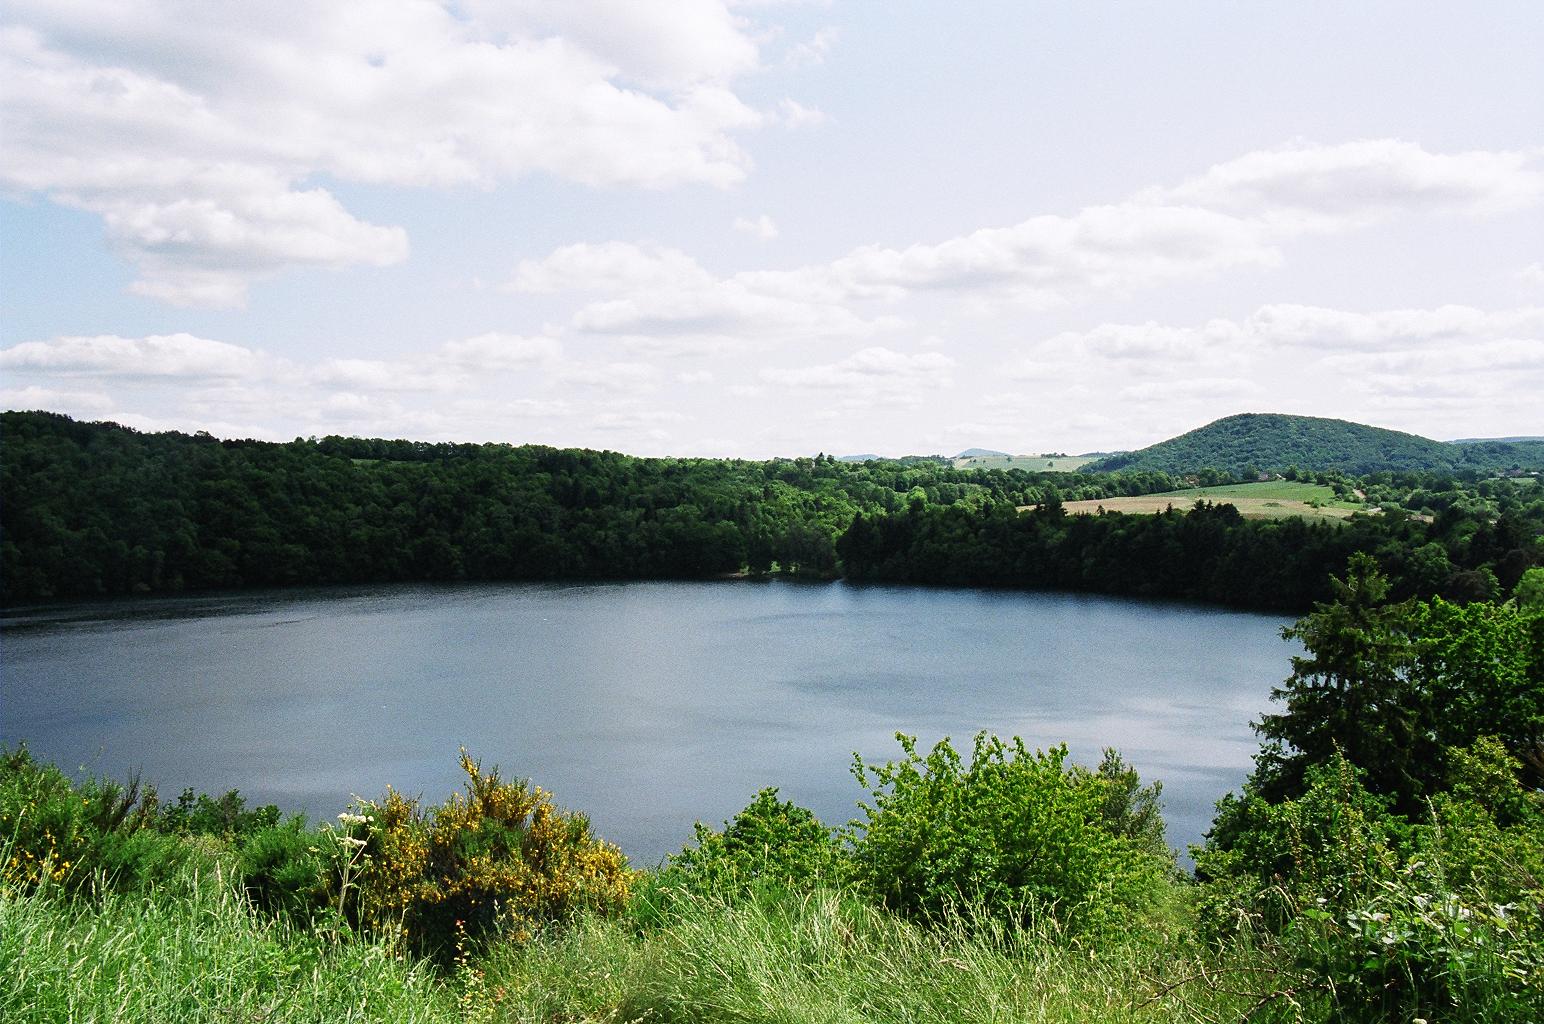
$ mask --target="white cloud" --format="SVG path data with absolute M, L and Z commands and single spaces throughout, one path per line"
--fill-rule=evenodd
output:
M 1216 361 L 1251 355 L 1261 350 L 1287 348 L 1331 352 L 1343 364 L 1366 364 L 1370 354 L 1385 354 L 1393 358 L 1419 351 L 1438 359 L 1460 352 L 1483 351 L 1475 347 L 1517 337 L 1544 337 L 1544 308 L 1532 307 L 1493 311 L 1453 305 L 1427 309 L 1401 309 L 1365 313 L 1293 304 L 1274 304 L 1261 307 L 1242 322 L 1216 318 L 1199 327 L 1165 325 L 1150 321 L 1142 324 L 1107 323 L 1083 332 L 1064 332 L 1031 345 L 1032 353 L 1012 365 L 1010 375 L 1025 378 L 1053 376 L 1085 357 L 1169 366 L 1191 361 Z
M 457 377 L 441 369 L 437 372 L 424 366 L 405 361 L 346 358 L 324 360 L 312 370 L 311 380 L 323 386 L 330 387 L 391 392 L 398 391 L 449 391 L 457 386 Z
M 564 291 L 614 291 L 701 287 L 712 284 L 712 277 L 689 256 L 677 249 L 661 247 L 648 247 L 618 241 L 594 244 L 580 243 L 561 247 L 540 260 L 523 260 L 517 266 L 508 285 L 511 291 L 537 294 Z
M 530 337 L 498 332 L 487 333 L 449 342 L 420 356 L 390 360 L 348 358 L 324 360 L 316 365 L 311 376 L 315 381 L 326 386 L 398 392 L 460 391 L 469 386 L 476 377 L 552 363 L 560 358 L 563 346 L 555 339 L 543 336 Z
M 1105 324 L 1081 334 L 1069 333 L 1050 339 L 1044 347 L 1053 351 L 1072 350 L 1080 355 L 1141 362 L 1157 360 L 1166 363 L 1204 359 L 1213 361 L 1238 355 L 1253 339 L 1238 325 L 1226 320 L 1216 319 L 1199 328 L 1164 326 L 1151 321 L 1139 325 Z
M 1284 230 L 1333 230 L 1401 212 L 1450 212 L 1492 214 L 1533 206 L 1544 197 L 1544 172 L 1539 169 L 1536 155 L 1517 152 L 1474 151 L 1449 154 L 1431 153 L 1416 144 L 1396 139 L 1371 139 L 1332 145 L 1296 144 L 1281 148 L 1254 152 L 1216 166 L 1177 187 L 1152 194 L 1157 202 L 1191 204 L 1264 220 Z
M 592 302 L 574 313 L 571 326 L 579 332 L 623 337 L 632 347 L 660 354 L 700 353 L 748 339 L 864 336 L 895 326 L 892 318 L 865 319 L 839 302 L 802 292 L 793 276 L 764 272 L 716 277 L 679 250 L 613 241 L 599 244 L 582 243 L 559 248 L 541 260 L 523 260 L 514 271 L 510 285 L 515 291 L 538 293 L 561 291 L 613 291 L 619 296 Z
M 1483 215 L 1537 205 L 1544 196 L 1544 177 L 1536 154 L 1506 152 L 1430 153 L 1416 145 L 1395 140 L 1372 140 L 1327 146 L 1303 145 L 1248 154 L 1173 188 L 1145 190 L 1120 203 L 1087 207 L 1071 215 L 1039 215 L 1009 227 L 985 228 L 944 241 L 905 247 L 863 246 L 828 264 L 791 271 L 740 275 L 742 279 L 759 278 L 763 288 L 779 287 L 830 300 L 900 299 L 919 291 L 946 290 L 1003 298 L 1039 309 L 1186 279 L 1209 277 L 1239 267 L 1275 267 L 1283 261 L 1281 245 L 1306 233 L 1349 230 L 1392 214 L 1436 212 Z
M 1264 389 L 1258 382 L 1243 378 L 1187 377 L 1164 381 L 1146 381 L 1119 389 L 1118 396 L 1124 400 L 1147 402 L 1156 401 L 1186 401 L 1225 398 L 1230 399 L 1251 397 L 1262 393 Z
M 61 375 L 193 378 L 248 378 L 262 371 L 264 356 L 247 348 L 181 333 L 130 339 L 113 335 L 60 337 L 46 341 L 25 342 L 0 351 L 0 367 L 10 371 L 38 371 Z
M 837 392 L 836 398 L 850 405 L 864 405 L 882 401 L 900 404 L 914 404 L 928 391 L 953 385 L 951 372 L 956 366 L 955 360 L 940 352 L 932 351 L 909 355 L 881 347 L 870 347 L 858 351 L 838 362 L 797 368 L 766 368 L 759 373 L 763 380 L 789 389 L 803 391 Z
M 653 389 L 661 377 L 660 370 L 646 363 L 619 361 L 587 361 L 570 363 L 557 368 L 555 375 L 556 379 L 568 385 L 614 392 L 636 393 Z
M 1544 262 L 1531 264 L 1517 273 L 1517 278 L 1525 284 L 1536 286 L 1544 286 Z
M 723 187 L 743 179 L 750 162 L 733 137 L 767 120 L 730 91 L 733 78 L 759 65 L 754 27 L 716 0 L 657 5 L 608 0 L 443 6 L 426 0 L 215 6 L 149 2 L 129 8 L 102 0 L 67 3 L 16 0 L 0 30 L 0 120 L 7 147 L 0 185 L 102 215 L 112 244 L 140 271 L 134 291 L 184 305 L 239 306 L 248 284 L 290 266 L 382 265 L 405 260 L 409 246 L 402 228 L 367 223 L 350 214 L 328 190 L 308 183 L 314 176 L 399 186 L 480 186 L 539 172 L 586 184 L 660 188 L 693 181 Z
M 779 231 L 775 223 L 769 215 L 763 214 L 756 218 L 737 217 L 732 224 L 734 229 L 765 241 L 776 239 L 779 235 Z
M 541 336 L 529 337 L 498 332 L 489 332 L 448 343 L 439 350 L 439 358 L 471 370 L 503 370 L 516 369 L 554 360 L 561 356 L 563 346 L 553 338 Z
M 1325 365 L 1351 375 L 1362 374 L 1405 377 L 1453 378 L 1459 375 L 1475 376 L 1489 374 L 1511 377 L 1521 386 L 1520 374 L 1544 378 L 1544 334 L 1538 337 L 1468 341 L 1464 344 L 1439 348 L 1329 355 L 1324 361 Z
M 25 387 L 0 389 L 0 407 L 17 410 L 45 410 L 68 413 L 80 416 L 93 417 L 102 415 L 113 407 L 112 399 L 105 393 L 94 391 L 61 390 L 35 385 L 29 385 Z
M 520 262 L 510 286 L 524 292 L 592 291 L 601 295 L 576 311 L 570 325 L 579 332 L 624 337 L 633 349 L 663 354 L 712 351 L 749 340 L 868 336 L 905 325 L 903 318 L 871 315 L 865 303 L 899 303 L 915 296 L 944 292 L 966 298 L 966 309 L 985 313 L 1003 302 L 1030 309 L 1047 309 L 1250 267 L 1276 267 L 1284 261 L 1283 245 L 1306 233 L 1347 230 L 1395 212 L 1491 213 L 1540 201 L 1542 176 L 1530 163 L 1536 156 L 1511 153 L 1436 154 L 1397 140 L 1375 140 L 1330 146 L 1300 146 L 1247 154 L 1173 188 L 1145 190 L 1122 202 L 1086 207 L 1069 215 L 1041 214 L 1009 227 L 985 228 L 936 243 L 900 247 L 865 245 L 829 262 L 782 270 L 750 270 L 715 276 L 679 249 L 614 241 L 561 247 L 544 258 Z M 1232 358 L 1231 345 L 1249 343 L 1256 335 L 1220 321 L 1199 328 L 1121 327 L 1077 340 L 1084 354 L 1129 358 L 1208 354 Z M 735 227 L 765 233 L 771 222 L 740 218 Z M 1286 323 L 1291 310 L 1282 307 L 1262 312 Z M 1034 370 L 1019 364 L 1013 371 L 1023 377 Z
M 840 37 L 840 29 L 835 26 L 826 26 L 816 31 L 812 36 L 790 47 L 784 58 L 785 65 L 792 67 L 800 67 L 823 64 Z
M 816 126 L 827 123 L 831 117 L 821 110 L 807 107 L 790 98 L 784 98 L 778 104 L 773 118 L 784 127 L 793 130 Z
M 1381 350 L 1442 345 L 1519 333 L 1544 336 L 1544 308 L 1486 311 L 1467 306 L 1449 305 L 1431 309 L 1407 309 L 1362 313 L 1291 304 L 1266 305 L 1255 312 L 1244 326 L 1249 336 L 1266 343 L 1339 351 Z

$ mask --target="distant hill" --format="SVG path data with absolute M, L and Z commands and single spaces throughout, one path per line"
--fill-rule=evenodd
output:
M 1181 474 L 1210 468 L 1238 475 L 1251 471 L 1274 471 L 1293 466 L 1307 470 L 1338 470 L 1359 475 L 1386 470 L 1502 472 L 1511 469 L 1544 469 L 1544 441 L 1446 443 L 1412 434 L 1336 419 L 1252 412 L 1227 417 L 1138 451 L 1108 457 L 1086 466 L 1086 471 L 1152 470 Z
M 844 455 L 836 457 L 838 462 L 849 463 L 861 463 L 871 461 L 880 461 L 883 457 L 876 454 L 859 454 L 855 455 Z
M 970 448 L 961 452 L 954 457 L 957 459 L 983 457 L 1008 457 L 1010 453 L 980 448 Z
M 1531 442 L 1544 442 L 1544 436 L 1512 436 L 1510 437 L 1476 438 L 1453 439 L 1446 442 L 1450 444 L 1467 445 L 1493 443 L 1511 444 Z

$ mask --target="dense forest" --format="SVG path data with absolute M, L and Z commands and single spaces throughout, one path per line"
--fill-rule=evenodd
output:
M 1374 554 L 1394 580 L 1398 597 L 1443 595 L 1461 601 L 1499 598 L 1510 593 L 1528 567 L 1544 562 L 1544 492 L 1529 480 L 1522 488 L 1500 480 L 1491 487 L 1455 490 L 1450 482 L 1435 482 L 1441 491 L 1391 482 L 1383 489 L 1443 504 L 1443 511 L 1427 519 L 1394 506 L 1338 523 L 1293 518 L 1245 520 L 1232 505 L 1197 502 L 1192 508 L 1149 515 L 1070 515 L 1053 499 L 1023 514 L 1008 506 L 990 505 L 975 509 L 914 504 L 898 514 L 859 515 L 836 544 L 848 579 L 961 585 L 1035 587 L 1194 600 L 1259 609 L 1301 610 L 1330 596 L 1330 578 L 1355 551 Z
M 828 456 L 764 461 L 638 458 L 611 452 L 326 437 L 281 444 L 172 433 L 151 434 L 44 413 L 5 413 L 0 419 L 0 572 L 7 604 L 67 597 L 251 586 L 407 580 L 606 578 L 690 578 L 772 573 L 896 582 L 1075 589 L 1299 611 L 1328 596 L 1329 579 L 1355 550 L 1375 554 L 1401 597 L 1443 595 L 1462 600 L 1505 597 L 1528 567 L 1544 562 L 1544 490 L 1534 478 L 1486 479 L 1476 473 L 1316 474 L 1338 494 L 1364 497 L 1371 511 L 1344 524 L 1246 520 L 1231 505 L 1203 503 L 1157 515 L 1066 516 L 1061 502 L 1163 492 L 1180 482 L 1163 472 L 1079 473 L 955 469 L 934 461 L 844 463 Z
M 1110 456 L 1084 467 L 1089 472 L 1144 470 L 1186 475 L 1205 469 L 1251 478 L 1258 472 L 1282 471 L 1291 467 L 1317 471 L 1334 470 L 1351 474 L 1404 471 L 1495 473 L 1521 469 L 1544 470 L 1544 441 L 1529 438 L 1513 442 L 1493 441 L 1441 442 L 1411 434 L 1335 419 L 1277 414 L 1241 414 L 1230 416 L 1140 450 Z

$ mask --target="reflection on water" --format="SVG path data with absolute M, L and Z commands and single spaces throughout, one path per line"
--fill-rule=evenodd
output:
M 645 864 L 683 845 L 696 818 L 718 824 L 768 784 L 835 824 L 853 816 L 858 790 L 848 771 L 854 750 L 873 760 L 895 754 L 894 732 L 965 741 L 979 729 L 1023 736 L 1033 747 L 1067 742 L 1075 759 L 1093 764 L 1104 746 L 1115 746 L 1149 778 L 1163 778 L 1171 841 L 1181 847 L 1200 838 L 1217 798 L 1242 780 L 1258 743 L 1248 726 L 1290 667 L 1278 617 L 1084 596 L 846 585 L 647 582 L 643 583 L 356 587 L 122 601 L 15 610 L 0 621 L 0 738 L 62 765 L 120 777 L 135 768 L 166 792 L 239 788 L 252 799 L 331 818 L 353 794 L 378 797 L 387 785 L 437 801 L 457 787 L 457 747 L 546 786 L 562 804 L 588 811 L 600 832 Z

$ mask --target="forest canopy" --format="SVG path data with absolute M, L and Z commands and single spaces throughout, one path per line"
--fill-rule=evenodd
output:
M 446 444 L 333 436 L 277 443 L 133 430 L 44 412 L 0 414 L 0 559 L 4 602 L 198 589 L 389 581 L 698 578 L 765 573 L 892 582 L 1069 589 L 1298 611 L 1330 596 L 1329 580 L 1355 551 L 1374 554 L 1400 597 L 1443 595 L 1456 600 L 1505 597 L 1529 567 L 1544 562 L 1544 491 L 1534 479 L 1487 479 L 1475 474 L 1384 473 L 1355 480 L 1333 472 L 1314 477 L 1340 495 L 1361 494 L 1370 512 L 1340 523 L 1247 520 L 1226 503 L 1199 503 L 1153 515 L 1067 515 L 1062 503 L 1161 493 L 1185 482 L 1162 472 L 1063 473 L 1013 469 L 958 469 L 934 460 L 843 462 L 826 455 L 766 461 L 640 458 L 612 452 L 498 444 Z

